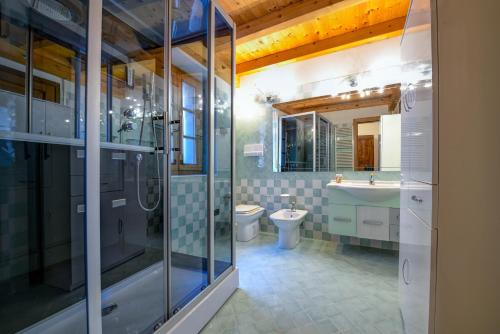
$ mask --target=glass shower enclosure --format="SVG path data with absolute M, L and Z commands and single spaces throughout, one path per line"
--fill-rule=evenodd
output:
M 233 226 L 234 133 L 233 118 L 235 28 L 232 21 L 215 2 L 207 0 L 0 0 L 0 304 L 0 333 L 151 333 L 180 320 L 235 269 L 234 233 Z

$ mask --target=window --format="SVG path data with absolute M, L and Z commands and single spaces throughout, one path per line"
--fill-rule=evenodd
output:
M 196 91 L 194 87 L 183 81 L 182 84 L 182 123 L 183 139 L 182 144 L 183 164 L 196 164 L 196 117 L 195 113 L 196 97 Z

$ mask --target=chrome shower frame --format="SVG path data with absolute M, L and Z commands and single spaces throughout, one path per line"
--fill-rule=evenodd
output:
M 217 0 L 211 0 L 209 12 L 209 90 L 208 103 L 210 115 L 209 138 L 210 149 L 209 154 L 210 159 L 208 174 L 209 190 L 207 219 L 208 225 L 208 286 L 176 314 L 169 312 L 172 301 L 172 286 L 171 269 L 172 257 L 170 209 L 171 182 L 170 153 L 171 145 L 169 133 L 172 95 L 171 84 L 171 70 L 172 50 L 170 41 L 171 31 L 171 24 L 164 24 L 165 43 L 164 62 L 164 101 L 165 109 L 163 113 L 163 166 L 163 204 L 164 215 L 163 219 L 164 233 L 163 239 L 164 247 L 163 269 L 164 275 L 164 313 L 165 323 L 156 333 L 167 333 L 181 323 L 183 319 L 204 302 L 209 295 L 216 292 L 232 274 L 237 273 L 234 223 L 235 219 L 234 206 L 235 182 L 235 161 L 231 158 L 231 216 L 233 225 L 231 239 L 231 266 L 215 279 L 214 274 L 214 184 L 214 154 L 215 132 L 213 128 L 215 113 L 214 107 L 215 91 L 214 61 L 215 57 L 214 41 L 215 23 L 215 12 L 218 11 L 232 29 L 232 52 L 231 129 L 232 133 L 231 144 L 231 155 L 235 155 L 234 91 L 236 78 L 235 53 L 236 28 L 232 19 L 226 15 Z M 86 220 L 86 243 L 87 283 L 87 331 L 91 334 L 102 334 L 101 299 L 101 283 L 100 224 L 100 151 L 101 147 L 100 130 L 100 103 L 102 10 L 102 0 L 89 0 L 88 23 L 88 49 L 86 137 L 86 170 L 87 176 L 85 180 Z M 171 11 L 173 0 L 165 0 L 165 22 L 171 23 Z

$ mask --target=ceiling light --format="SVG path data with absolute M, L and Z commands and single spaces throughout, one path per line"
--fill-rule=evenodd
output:
M 382 87 L 380 87 L 377 92 L 380 94 L 383 94 L 384 92 L 384 88 Z
M 360 97 L 363 98 L 364 98 L 366 94 L 364 93 L 366 92 L 363 91 L 359 92 Z

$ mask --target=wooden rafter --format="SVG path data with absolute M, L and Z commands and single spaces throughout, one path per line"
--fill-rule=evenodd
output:
M 389 105 L 389 112 L 396 113 L 400 112 L 396 108 L 400 98 L 400 84 L 395 84 L 384 87 L 384 93 L 379 93 L 374 91 L 368 96 L 362 97 L 360 93 L 356 91 L 345 93 L 350 96 L 348 100 L 343 99 L 338 96 L 327 95 L 304 99 L 274 104 L 272 107 L 288 114 L 296 114 L 311 111 L 322 113 L 378 106 L 385 105 Z
M 241 63 L 237 65 L 237 73 L 240 74 L 253 71 L 260 68 L 288 61 L 293 59 L 296 60 L 305 57 L 309 57 L 313 55 L 318 55 L 322 53 L 334 51 L 339 48 L 345 48 L 351 46 L 398 35 L 402 32 L 405 23 L 406 17 L 400 17 L 384 22 L 380 23 L 336 36 L 311 43 L 294 48 L 272 54 L 256 59 Z
M 265 15 L 244 23 L 238 26 L 237 35 L 237 44 L 241 44 L 261 37 L 275 31 L 282 30 L 305 21 L 311 20 L 320 15 L 334 10 L 338 7 L 343 7 L 353 5 L 363 0 L 303 0 L 269 13 Z

